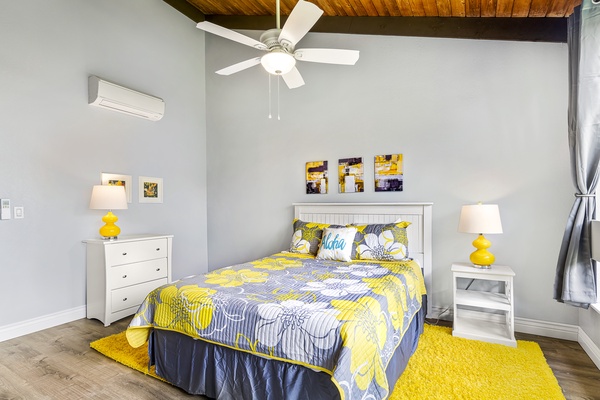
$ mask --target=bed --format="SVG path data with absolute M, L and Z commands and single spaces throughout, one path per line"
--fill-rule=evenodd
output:
M 157 289 L 149 294 L 127 329 L 127 338 L 133 347 L 147 344 L 151 364 L 155 364 L 157 375 L 190 393 L 221 399 L 387 399 L 416 347 L 431 301 L 427 301 L 426 288 L 431 288 L 431 203 L 387 203 L 383 204 L 333 203 L 294 204 L 294 226 L 290 249 L 264 258 L 216 270 L 200 276 L 189 277 Z M 382 254 L 373 243 L 374 238 L 386 245 Z

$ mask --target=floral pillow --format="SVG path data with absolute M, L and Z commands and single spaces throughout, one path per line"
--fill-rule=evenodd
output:
M 316 258 L 319 259 L 343 261 L 347 262 L 351 261 L 351 256 L 353 247 L 353 243 L 357 230 L 355 227 L 334 228 L 330 227 L 324 229 L 322 240 Z
M 386 224 L 373 224 L 356 226 L 357 233 L 354 239 L 352 254 L 353 259 L 366 260 L 393 261 L 396 260 L 404 260 L 409 258 L 408 251 L 408 241 L 406 229 L 411 223 L 404 221 Z
M 293 223 L 293 232 L 290 248 L 290 252 L 294 253 L 309 254 L 316 255 L 318 250 L 318 249 L 324 229 L 330 226 L 330 224 L 322 223 L 324 224 L 309 222 L 305 222 L 298 219 L 295 219 Z

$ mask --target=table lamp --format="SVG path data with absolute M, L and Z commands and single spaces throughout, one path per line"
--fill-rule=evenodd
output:
M 128 209 L 125 189 L 123 186 L 111 185 L 94 185 L 89 207 L 91 209 L 108 210 L 108 213 L 101 219 L 106 224 L 101 227 L 99 231 L 104 240 L 115 240 L 120 232 L 120 228 L 114 224 L 119 219 L 112 212 L 111 210 L 123 209 Z
M 462 207 L 460 217 L 458 231 L 465 233 L 475 233 L 480 235 L 472 243 L 477 250 L 470 255 L 470 261 L 475 267 L 482 268 L 490 268 L 495 260 L 495 256 L 487 250 L 491 246 L 491 242 L 484 237 L 483 234 L 497 234 L 502 233 L 502 228 L 498 205 L 492 204 L 479 204 L 475 205 L 466 205 Z

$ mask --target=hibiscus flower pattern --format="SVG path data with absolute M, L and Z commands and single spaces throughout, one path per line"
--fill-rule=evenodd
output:
M 346 346 L 352 349 L 350 357 L 351 361 L 350 368 L 355 378 L 355 383 L 361 390 L 365 390 L 375 378 L 376 383 L 383 388 L 387 389 L 387 380 L 383 360 L 380 355 L 385 345 L 387 337 L 387 328 L 385 320 L 381 320 L 381 307 L 379 302 L 372 297 L 364 296 L 357 301 L 339 300 L 334 300 L 330 303 L 335 309 L 339 310 L 338 319 L 344 321 L 341 332 Z
M 154 319 L 156 324 L 165 328 L 182 332 L 188 334 L 195 334 L 198 328 L 202 330 L 208 327 L 212 322 L 214 307 L 212 297 L 216 292 L 212 289 L 200 287 L 196 285 L 186 285 L 181 287 L 171 286 L 166 288 L 158 293 L 157 303 L 155 308 Z
M 258 305 L 258 312 L 260 319 L 256 326 L 256 337 L 259 343 L 270 348 L 280 346 L 283 353 L 288 357 L 306 363 L 311 361 L 316 349 L 328 349 L 333 346 L 338 336 L 337 332 L 338 324 L 336 317 L 337 312 L 329 308 L 329 304 L 323 302 L 307 303 L 296 300 L 289 300 L 279 303 L 270 303 Z
M 165 285 L 151 292 L 143 302 L 127 330 L 127 337 L 131 345 L 139 347 L 146 342 L 152 329 L 165 329 L 267 358 L 284 360 L 329 374 L 340 392 L 340 397 L 347 400 L 378 399 L 386 398 L 389 391 L 385 370 L 409 323 L 420 308 L 425 289 L 421 269 L 415 261 L 380 262 L 376 261 L 345 263 L 328 260 L 317 260 L 310 254 L 279 253 L 272 256 L 190 277 Z
M 307 254 L 310 253 L 310 242 L 303 239 L 303 231 L 298 230 L 293 233 L 291 242 L 290 247 L 290 251 L 293 253 Z
M 300 289 L 306 291 L 319 292 L 324 295 L 330 297 L 338 297 L 345 296 L 349 294 L 362 294 L 366 293 L 370 290 L 366 283 L 356 279 L 345 279 L 329 278 L 322 281 L 316 281 L 307 282 L 307 285 Z
M 357 265 L 339 267 L 332 271 L 335 273 L 342 274 L 348 274 L 354 276 L 363 278 L 370 277 L 375 277 L 385 275 L 389 273 L 388 270 L 377 265 L 355 264 Z
M 363 243 L 357 246 L 356 250 L 360 259 L 381 260 L 390 261 L 404 259 L 407 253 L 406 248 L 402 243 L 395 241 L 395 240 L 392 230 L 385 230 L 378 235 L 370 233 L 365 235 Z
M 300 260 L 290 259 L 282 257 L 272 259 L 264 259 L 252 262 L 250 263 L 256 268 L 271 270 L 284 270 L 288 268 L 298 268 L 303 266 L 303 264 Z
M 268 273 L 246 269 L 237 270 L 231 269 L 225 269 L 221 271 L 209 273 L 205 275 L 207 278 L 206 283 L 219 285 L 225 287 L 232 287 L 241 286 L 246 283 L 263 283 L 267 281 L 268 277 Z

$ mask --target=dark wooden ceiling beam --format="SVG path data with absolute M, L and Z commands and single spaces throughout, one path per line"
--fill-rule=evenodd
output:
M 196 22 L 200 22 L 205 20 L 205 15 L 198 9 L 187 1 L 185 0 L 162 0 L 192 20 Z
M 451 17 L 321 17 L 310 32 L 376 35 L 452 38 L 495 40 L 544 42 L 567 43 L 567 18 L 473 18 Z M 274 16 L 235 16 L 207 15 L 206 20 L 230 29 L 243 30 L 266 30 L 275 27 Z M 286 17 L 282 17 L 283 24 Z

